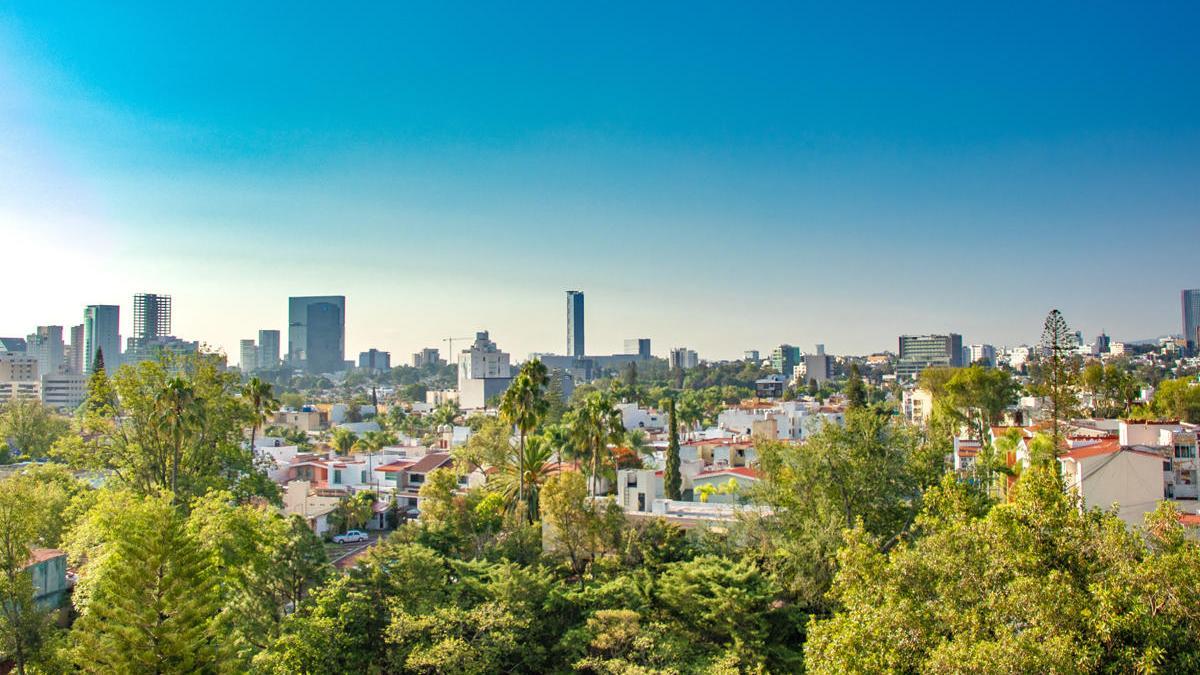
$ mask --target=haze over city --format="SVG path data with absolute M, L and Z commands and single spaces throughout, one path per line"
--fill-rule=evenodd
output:
M 894 349 L 897 334 L 955 331 L 971 342 L 1014 344 L 1036 341 L 1044 312 L 1058 306 L 1083 333 L 1133 340 L 1178 332 L 1178 289 L 1197 286 L 1194 267 L 1168 261 L 1200 244 L 1200 47 L 1190 34 L 1199 19 L 1195 6 L 1009 4 L 967 14 L 955 3 L 846 10 L 788 4 L 733 14 L 714 4 L 625 5 L 603 13 L 551 3 L 498 7 L 325 8 L 308 5 L 213 8 L 201 16 L 184 7 L 109 7 L 16 1 L 0 8 L 0 232 L 6 245 L 4 279 L 37 279 L 37 293 L 11 294 L 0 311 L 0 334 L 24 335 L 34 324 L 77 324 L 84 304 L 129 304 L 136 291 L 172 294 L 176 334 L 237 353 L 238 340 L 266 327 L 284 329 L 289 295 L 345 294 L 347 354 L 376 346 L 402 355 L 483 328 L 515 355 L 562 349 L 561 291 L 576 287 L 587 291 L 589 346 L 617 353 L 624 337 L 650 336 L 658 353 L 684 343 L 712 359 L 782 343 L 827 345 L 834 354 Z

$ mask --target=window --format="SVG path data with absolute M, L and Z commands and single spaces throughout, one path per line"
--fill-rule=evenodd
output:
M 1180 459 L 1191 459 L 1196 457 L 1196 447 L 1188 445 L 1176 445 L 1174 448 L 1175 454 L 1175 458 Z
M 408 483 L 413 484 L 422 484 L 424 480 L 424 474 L 410 474 Z
M 340 469 L 334 469 L 334 475 L 333 482 L 341 484 L 342 480 L 342 473 Z
M 368 482 L 367 477 L 367 471 L 363 469 L 360 473 L 360 483 L 364 484 Z

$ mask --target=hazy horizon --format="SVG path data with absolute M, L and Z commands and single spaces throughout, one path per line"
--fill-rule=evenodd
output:
M 716 4 L 570 6 L 329 8 L 303 5 L 206 5 L 202 14 L 171 6 L 95 7 L 17 1 L 0 7 L 0 239 L 11 248 L 0 264 L 11 293 L 0 306 L 0 335 L 25 336 L 37 325 L 80 323 L 85 304 L 120 304 L 126 338 L 136 291 L 173 295 L 175 335 L 220 347 L 236 362 L 239 340 L 285 326 L 289 295 L 347 295 L 346 358 L 376 346 L 405 364 L 413 351 L 485 329 L 513 355 L 565 351 L 565 289 L 585 291 L 588 353 L 620 353 L 624 337 L 650 337 L 657 356 L 678 345 L 717 360 L 785 343 L 841 354 L 895 349 L 899 333 L 959 332 L 967 343 L 1015 344 L 1036 341 L 1045 312 L 1057 306 L 1075 329 L 1129 341 L 1180 332 L 1180 289 L 1200 287 L 1186 254 L 1200 243 L 1200 45 L 1194 38 L 1200 7 L 1017 4 L 969 9 L 955 3 L 851 9 L 794 6 L 725 9 Z

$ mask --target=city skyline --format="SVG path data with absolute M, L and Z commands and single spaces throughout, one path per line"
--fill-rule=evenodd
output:
M 588 293 L 588 351 L 614 354 L 631 335 L 651 336 L 658 352 L 682 344 L 711 359 L 782 344 L 826 344 L 832 354 L 892 349 L 896 335 L 959 332 L 966 342 L 1027 343 L 1036 340 L 1046 310 L 1060 308 L 1074 328 L 1133 341 L 1179 331 L 1179 290 L 1200 285 L 1187 265 L 1160 265 L 1126 283 L 1136 246 L 1191 250 L 1200 245 L 1200 46 L 1191 36 L 1200 8 L 1092 3 L 1086 12 L 1042 3 L 969 10 L 947 3 L 848 10 L 787 5 L 728 13 L 716 5 L 611 6 L 604 16 L 554 4 L 490 9 L 441 7 L 324 10 L 306 6 L 239 8 L 238 20 L 164 5 L 74 8 L 17 1 L 0 8 L 0 235 L 19 251 L 3 268 L 7 279 L 40 279 L 36 293 L 13 294 L 0 311 L 0 334 L 25 335 L 38 325 L 77 325 L 87 304 L 121 304 L 121 336 L 129 337 L 132 294 L 154 288 L 174 297 L 173 332 L 238 354 L 239 341 L 265 328 L 287 330 L 286 297 L 331 291 L 347 296 L 346 355 L 375 347 L 405 355 L 484 328 L 514 355 L 562 349 L 562 288 Z

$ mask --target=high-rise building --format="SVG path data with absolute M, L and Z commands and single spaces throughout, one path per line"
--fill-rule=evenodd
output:
M 670 370 L 684 370 L 694 368 L 699 365 L 699 359 L 696 351 L 686 348 L 681 347 L 670 350 L 668 360 Z
M 899 358 L 895 371 L 900 377 L 914 378 L 927 367 L 938 366 L 962 367 L 962 336 L 954 333 L 946 335 L 904 335 L 899 337 Z
M 795 367 L 801 362 L 801 349 L 787 344 L 783 344 L 773 350 L 771 358 L 772 368 L 789 380 L 793 377 Z
M 19 353 L 24 353 L 27 348 L 27 343 L 24 338 L 10 337 L 0 337 L 0 352 Z
M 245 373 L 252 372 L 258 368 L 259 358 L 259 349 L 253 339 L 242 339 L 240 342 L 240 352 L 239 365 L 241 370 Z
M 139 293 L 134 296 L 133 315 L 133 339 L 135 345 L 140 345 L 155 339 L 171 336 L 172 305 L 171 296 L 151 293 Z
M 1111 338 L 1105 332 L 1101 331 L 1097 336 L 1096 345 L 1096 351 L 1100 354 L 1107 354 L 1111 352 Z
M 68 364 L 70 372 L 74 374 L 83 374 L 85 367 L 85 362 L 84 358 L 85 350 L 84 325 L 80 324 L 71 327 L 70 332 L 70 345 L 68 353 Z
M 819 383 L 827 381 L 832 376 L 832 358 L 825 353 L 824 344 L 816 344 L 816 353 L 804 355 L 803 359 L 805 366 L 805 379 L 809 381 L 814 380 Z
M 39 376 L 59 373 L 65 366 L 65 345 L 63 339 L 63 326 L 38 326 L 35 333 L 29 335 L 26 340 L 27 344 L 26 354 L 37 359 L 39 366 Z
M 757 364 L 761 361 L 760 352 L 757 350 L 746 350 L 744 353 L 743 360 Z
M 463 350 L 459 356 L 458 382 L 460 406 L 465 409 L 475 409 L 484 408 L 488 403 L 506 391 L 512 380 L 512 372 L 509 354 L 500 350 L 494 341 L 491 341 L 487 331 L 476 332 L 476 338 L 471 347 Z
M 358 367 L 362 369 L 377 371 L 391 370 L 390 353 L 373 348 L 359 354 Z
M 647 359 L 651 358 L 651 342 L 649 338 L 633 338 L 624 340 L 624 353 L 627 355 L 636 355 L 642 359 Z
M 280 363 L 280 331 L 276 330 L 259 330 L 258 335 L 258 358 L 257 367 L 260 369 L 274 369 L 279 367 Z
M 312 373 L 328 373 L 342 371 L 345 367 L 345 296 L 309 296 L 289 298 L 288 361 L 292 367 L 302 368 Z
M 979 363 L 992 367 L 996 366 L 997 358 L 997 353 L 994 345 L 984 344 L 974 344 L 966 348 L 967 358 L 964 365 L 969 365 Z
M 90 305 L 85 308 L 84 317 L 84 346 L 85 372 L 92 373 L 97 354 L 102 352 L 106 369 L 115 369 L 120 363 L 121 357 L 119 327 L 119 305 Z
M 1200 347 L 1200 289 L 1188 289 L 1181 292 L 1182 315 L 1183 325 L 1183 336 L 1187 343 L 1189 354 L 1196 354 Z
M 567 356 L 581 357 L 585 356 L 584 309 L 584 294 L 580 291 L 571 290 L 566 292 L 567 298 Z
M 440 357 L 439 349 L 433 348 L 424 348 L 419 352 L 412 354 L 412 366 L 415 368 L 422 368 L 431 365 L 444 365 L 444 361 Z

